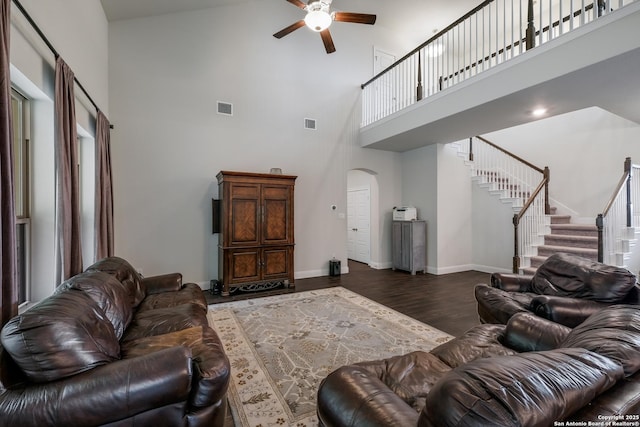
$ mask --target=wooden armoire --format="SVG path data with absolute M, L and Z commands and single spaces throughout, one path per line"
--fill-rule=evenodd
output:
M 294 187 L 297 176 L 226 171 L 221 171 L 217 176 L 219 188 L 220 210 L 220 232 L 218 248 L 218 268 L 222 296 L 227 296 L 236 291 L 258 291 L 282 286 L 294 287 Z

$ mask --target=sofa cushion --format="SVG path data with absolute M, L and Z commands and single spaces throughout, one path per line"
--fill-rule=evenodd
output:
M 426 397 L 438 380 L 452 369 L 432 354 L 420 351 L 416 351 L 407 354 L 377 361 L 357 363 L 355 366 L 363 367 L 375 375 L 395 394 L 418 412 L 424 407 Z
M 119 358 L 120 347 L 112 325 L 96 302 L 86 292 L 70 289 L 51 296 L 8 322 L 2 329 L 1 340 L 4 348 L 31 381 L 38 382 L 51 381 L 76 374 L 113 361 Z
M 196 303 L 206 310 L 208 307 L 206 300 L 201 288 L 197 284 L 191 283 L 185 283 L 179 290 L 150 294 L 149 293 L 138 307 L 139 312 L 147 310 L 172 307 L 187 303 Z
M 206 310 L 199 305 L 194 303 L 189 303 L 172 307 L 136 312 L 133 320 L 127 329 L 121 341 L 125 342 L 142 338 L 174 332 L 188 328 L 200 326 L 207 326 Z
M 113 276 L 107 273 L 96 271 L 90 271 L 74 276 L 60 285 L 57 289 L 56 293 L 64 292 L 68 289 L 75 289 L 83 291 L 89 295 L 98 305 L 102 310 L 113 326 L 117 339 L 121 338 L 125 330 L 131 321 L 133 313 L 128 292 L 124 285 Z
M 523 426 L 547 426 L 564 419 L 587 404 L 597 396 L 615 384 L 624 375 L 621 367 L 610 359 L 584 349 L 570 348 L 475 360 L 452 371 L 434 386 L 427 398 L 425 407 L 421 413 L 418 426 L 464 425 Z
M 112 275 L 124 285 L 128 292 L 130 297 L 130 305 L 135 308 L 142 302 L 146 295 L 145 289 L 138 273 L 126 260 L 118 257 L 108 257 L 98 261 L 86 269 L 86 271 L 101 271 Z
M 581 347 L 605 356 L 615 361 L 623 367 L 626 376 L 632 375 L 640 370 L 640 306 L 630 305 L 612 305 L 591 316 L 581 324 L 572 330 L 560 346 L 567 347 Z
M 476 326 L 468 330 L 461 336 L 438 346 L 429 352 L 436 356 L 453 369 L 454 368 L 476 359 L 501 355 L 509 355 L 517 353 L 502 344 L 505 332 L 505 326 L 496 324 L 485 324 Z
M 554 295 L 588 299 L 603 302 L 620 302 L 636 284 L 636 277 L 626 269 L 596 262 L 567 253 L 558 253 L 549 257 L 536 271 L 533 277 L 531 285 L 533 291 L 542 295 Z

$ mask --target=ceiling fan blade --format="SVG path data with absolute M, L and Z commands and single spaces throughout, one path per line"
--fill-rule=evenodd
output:
M 365 24 L 373 25 L 376 21 L 376 15 L 368 14 L 357 13 L 345 12 L 334 12 L 334 19 L 335 21 Z
M 305 25 L 305 24 L 304 20 L 300 20 L 272 35 L 274 36 L 274 37 L 279 39 L 300 28 Z
M 327 53 L 328 54 L 332 53 L 336 51 L 329 29 L 326 29 L 322 31 L 321 30 L 320 34 L 325 47 L 325 49 Z
M 299 0 L 286 0 L 290 3 L 302 9 L 304 9 L 307 5 L 301 1 Z

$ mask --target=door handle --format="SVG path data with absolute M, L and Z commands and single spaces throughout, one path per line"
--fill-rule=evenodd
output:
M 358 229 L 356 228 L 352 228 L 352 231 L 356 231 L 357 233 Z

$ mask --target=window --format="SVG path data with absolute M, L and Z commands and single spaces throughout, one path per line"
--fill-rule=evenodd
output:
M 12 90 L 11 100 L 13 119 L 14 147 L 14 168 L 16 228 L 17 254 L 17 276 L 19 287 L 19 298 L 18 303 L 21 305 L 28 302 L 30 297 L 29 275 L 30 257 L 30 208 L 29 199 L 30 177 L 29 172 L 30 158 L 28 137 L 29 133 L 30 111 L 28 100 L 17 91 Z

